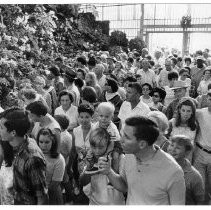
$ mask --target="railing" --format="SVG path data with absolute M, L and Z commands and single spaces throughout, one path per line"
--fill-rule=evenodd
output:
M 177 19 L 144 19 L 144 25 L 164 25 L 162 26 L 169 25 L 180 25 L 181 17 L 179 20 L 179 18 Z M 193 18 L 192 17 L 191 22 L 192 26 L 194 24 L 211 24 L 211 17 L 209 18 Z

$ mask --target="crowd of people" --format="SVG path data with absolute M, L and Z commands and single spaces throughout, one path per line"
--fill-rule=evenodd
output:
M 211 126 L 211 60 L 208 49 L 195 51 L 196 53 L 182 57 L 175 53 L 164 55 L 161 50 L 157 50 L 151 55 L 147 48 L 143 48 L 141 53 L 134 50 L 127 53 L 122 52 L 112 56 L 106 51 L 96 51 L 81 52 L 69 66 L 64 63 L 63 57 L 59 57 L 40 74 L 34 76 L 33 79 L 23 77 L 20 82 L 15 81 L 10 93 L 17 102 L 15 106 L 5 106 L 1 103 L 0 112 L 0 204 L 17 205 L 165 205 L 206 205 L 210 203 L 211 197 Z

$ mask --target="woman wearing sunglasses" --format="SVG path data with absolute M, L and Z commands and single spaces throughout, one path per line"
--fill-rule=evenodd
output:
M 162 88 L 157 87 L 153 89 L 152 92 L 152 98 L 153 104 L 151 108 L 155 109 L 164 113 L 165 115 L 166 110 L 166 106 L 165 108 L 164 103 L 166 95 L 166 91 Z

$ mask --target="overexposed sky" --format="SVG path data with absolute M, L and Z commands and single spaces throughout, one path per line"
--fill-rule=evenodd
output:
M 192 23 L 200 23 L 199 18 L 206 18 L 206 22 L 203 23 L 211 23 L 211 4 L 183 4 L 179 3 L 163 4 L 165 3 L 157 4 L 149 4 L 145 4 L 144 17 L 149 22 L 153 23 L 153 19 L 166 19 L 166 24 L 170 24 L 170 20 L 174 19 L 174 23 L 178 24 L 183 15 L 191 14 L 192 19 Z M 124 31 L 127 35 L 128 39 L 134 38 L 137 34 L 139 30 L 140 25 L 141 9 L 141 5 L 128 5 L 119 7 L 115 6 L 112 7 L 108 5 L 102 9 L 98 4 L 96 4 L 98 13 L 99 15 L 98 20 L 110 20 L 110 31 L 117 30 Z M 172 48 L 176 48 L 181 51 L 182 49 L 182 33 L 158 33 L 156 34 L 150 34 L 149 41 L 150 45 L 149 46 L 150 50 L 153 50 L 157 47 L 162 47 L 164 46 Z M 193 52 L 199 49 L 203 49 L 207 48 L 211 49 L 211 33 L 192 33 L 190 36 L 190 52 Z

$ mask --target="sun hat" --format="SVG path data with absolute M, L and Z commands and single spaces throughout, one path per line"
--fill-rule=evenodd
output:
M 169 89 L 174 90 L 183 88 L 187 88 L 189 86 L 183 81 L 174 81 L 174 84 L 172 88 Z

